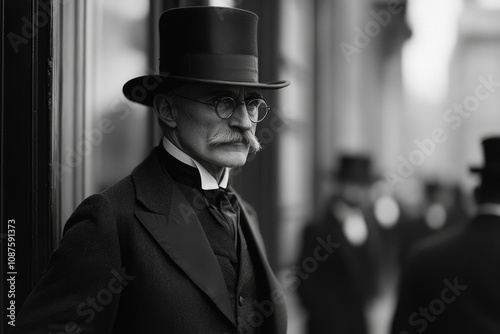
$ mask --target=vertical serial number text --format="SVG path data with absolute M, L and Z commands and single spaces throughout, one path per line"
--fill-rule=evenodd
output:
M 8 290 L 7 293 L 8 302 L 7 313 L 7 318 L 9 318 L 8 324 L 11 326 L 15 326 L 16 314 L 15 296 L 16 288 L 16 277 L 17 273 L 16 268 L 16 250 L 15 246 L 16 228 L 16 223 L 15 219 L 9 219 L 7 227 L 7 280 L 7 284 L 6 286 Z

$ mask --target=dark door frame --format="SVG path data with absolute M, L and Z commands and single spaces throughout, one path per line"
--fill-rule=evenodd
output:
M 15 300 L 15 314 L 17 315 L 23 302 L 43 272 L 54 246 L 54 227 L 51 221 L 51 141 L 52 47 L 52 0 L 2 0 L 0 8 L 2 45 L 1 51 L 2 79 L 0 84 L 1 98 L 1 124 L 0 169 L 1 190 L 0 197 L 1 225 L 1 248 L 0 252 L 2 273 L 0 286 L 2 295 L 0 316 L 4 327 L 1 332 L 6 332 L 10 303 Z M 15 262 L 9 264 L 8 256 L 15 249 Z M 15 285 L 7 284 L 7 278 L 15 278 Z

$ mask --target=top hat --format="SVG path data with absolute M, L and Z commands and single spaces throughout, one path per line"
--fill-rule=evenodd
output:
M 371 182 L 374 178 L 371 172 L 371 161 L 369 157 L 361 155 L 343 155 L 340 159 L 339 166 L 335 173 L 336 178 L 340 181 L 345 181 L 347 182 L 365 184 Z
M 485 162 L 483 167 L 471 167 L 469 171 L 476 173 L 481 173 L 482 175 L 500 177 L 500 137 L 490 137 L 492 138 L 487 138 L 482 141 L 482 144 L 484 152 L 484 162 Z
M 160 62 L 158 75 L 149 75 L 138 77 L 128 81 L 123 88 L 124 95 L 131 100 L 145 105 L 152 106 L 155 95 L 181 85 L 192 83 L 204 83 L 253 87 L 264 89 L 276 89 L 285 87 L 289 85 L 289 81 L 277 81 L 266 83 L 260 83 L 258 77 L 257 27 L 258 16 L 252 12 L 240 9 L 224 7 L 183 7 L 167 10 L 161 14 L 159 25 L 160 41 Z

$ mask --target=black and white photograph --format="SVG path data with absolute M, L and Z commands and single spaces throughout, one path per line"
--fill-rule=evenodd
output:
M 0 334 L 480 334 L 500 334 L 500 0 L 1 0 L 0 237 Z

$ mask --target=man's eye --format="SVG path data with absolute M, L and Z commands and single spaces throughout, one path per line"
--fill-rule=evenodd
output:
M 223 106 L 225 108 L 233 108 L 234 106 L 234 100 L 232 98 L 228 97 L 224 97 L 224 98 L 219 99 L 219 105 Z
M 247 102 L 247 106 L 257 108 L 259 108 L 265 105 L 265 103 L 263 99 L 258 97 Z
M 253 108 L 258 107 L 260 103 L 259 102 L 258 100 L 252 100 L 247 102 L 247 106 Z

